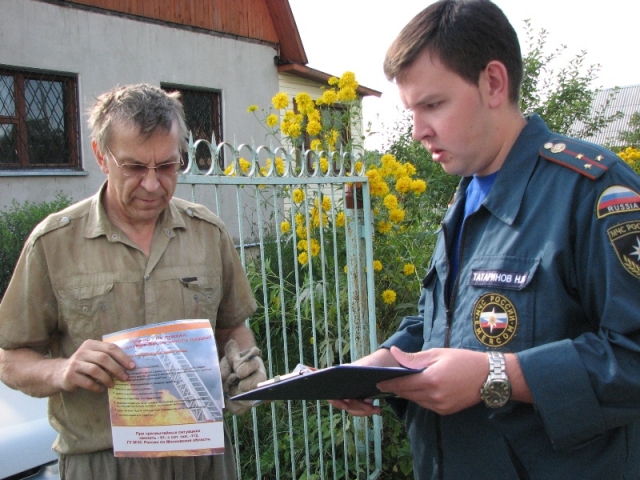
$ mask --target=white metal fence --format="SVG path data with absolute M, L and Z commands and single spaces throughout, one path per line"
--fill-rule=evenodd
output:
M 372 231 L 369 186 L 362 159 L 351 152 L 304 152 L 243 145 L 236 147 L 226 143 L 215 145 L 203 140 L 190 143 L 188 168 L 179 177 L 179 184 L 192 185 L 192 200 L 213 204 L 218 216 L 229 216 L 228 204 L 234 203 L 237 217 L 239 252 L 260 308 L 248 321 L 264 354 L 268 377 L 291 372 L 297 364 L 321 367 L 350 362 L 377 348 L 375 325 Z M 379 417 L 361 419 L 352 417 L 322 401 L 283 401 L 257 406 L 248 414 L 231 419 L 239 479 L 341 479 L 345 478 L 372 479 L 379 477 L 381 465 L 381 422 Z M 194 152 L 209 148 L 212 160 L 210 169 L 204 173 L 196 164 Z M 230 166 L 223 172 L 217 162 L 222 154 Z

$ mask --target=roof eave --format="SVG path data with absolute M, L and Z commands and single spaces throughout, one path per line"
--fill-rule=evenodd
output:
M 282 64 L 277 67 L 279 73 L 286 73 L 320 83 L 326 84 L 332 75 L 326 73 L 309 67 L 308 66 L 295 63 L 288 64 Z M 357 94 L 361 96 L 370 96 L 381 97 L 382 93 L 376 90 L 360 85 L 357 87 Z

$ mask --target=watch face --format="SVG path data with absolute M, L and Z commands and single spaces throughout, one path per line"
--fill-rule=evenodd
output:
M 494 380 L 485 385 L 483 392 L 483 399 L 488 407 L 501 407 L 509 400 L 511 393 L 511 388 L 508 381 L 500 380 Z

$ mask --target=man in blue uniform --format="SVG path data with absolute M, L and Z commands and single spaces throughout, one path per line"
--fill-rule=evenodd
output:
M 397 83 L 403 103 L 413 113 L 414 139 L 421 141 L 447 173 L 464 177 L 446 215 L 423 286 L 418 315 L 404 319 L 397 332 L 374 353 L 356 362 L 365 365 L 426 367 L 422 373 L 380 383 L 378 387 L 405 399 L 396 406 L 406 423 L 413 453 L 415 478 L 482 479 L 640 478 L 640 434 L 640 178 L 611 152 L 597 146 L 552 133 L 538 116 L 524 117 L 517 105 L 523 70 L 517 35 L 501 10 L 487 0 L 443 0 L 428 7 L 405 27 L 386 54 L 385 75 Z M 380 412 L 369 401 L 345 400 L 332 403 L 358 416 Z

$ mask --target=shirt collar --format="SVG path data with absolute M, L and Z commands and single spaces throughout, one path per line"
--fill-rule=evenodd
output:
M 538 149 L 551 134 L 546 124 L 536 113 L 527 118 L 527 123 L 521 132 L 506 158 L 501 168 L 494 184 L 485 200 L 484 205 L 491 213 L 509 225 L 513 224 L 520 209 L 525 190 L 536 165 L 538 157 Z
M 102 184 L 99 190 L 92 198 L 90 206 L 88 218 L 84 234 L 85 238 L 96 238 L 103 235 L 108 237 L 115 235 L 120 235 L 121 231 L 110 222 L 107 215 L 102 202 L 103 195 L 106 189 L 107 181 Z M 159 217 L 157 224 L 164 230 L 172 230 L 178 228 L 186 229 L 186 225 L 178 209 L 174 204 L 172 199 L 167 207 L 162 211 Z

